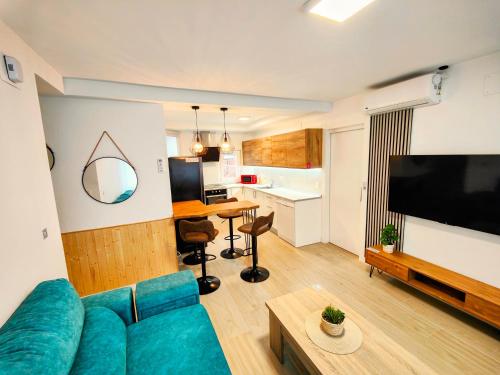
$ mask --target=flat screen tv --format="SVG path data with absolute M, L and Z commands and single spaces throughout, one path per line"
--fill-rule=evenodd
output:
M 500 235 L 500 155 L 413 155 L 409 156 L 391 156 L 389 164 L 390 173 L 389 186 L 389 211 L 431 220 L 446 224 L 468 228 L 484 232 Z
M 201 157 L 203 162 L 218 162 L 220 158 L 220 148 L 218 147 L 205 147 L 202 153 L 196 155 Z

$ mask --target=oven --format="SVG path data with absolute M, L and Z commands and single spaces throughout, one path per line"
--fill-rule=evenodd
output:
M 227 189 L 222 187 L 220 188 L 206 188 L 205 191 L 205 204 L 209 205 L 220 199 L 227 199 L 228 195 L 227 194 Z

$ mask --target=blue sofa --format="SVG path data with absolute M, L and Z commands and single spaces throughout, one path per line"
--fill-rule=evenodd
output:
M 123 288 L 80 299 L 72 285 L 65 278 L 40 283 L 22 303 L 0 330 L 0 374 L 191 374 L 230 374 L 229 368 L 208 315 L 204 307 L 198 303 L 200 296 L 191 297 L 196 283 L 194 276 L 183 273 L 172 280 L 185 279 L 180 288 L 176 287 L 174 295 L 170 290 L 170 303 L 157 310 L 151 308 L 155 299 L 164 301 L 165 292 L 155 287 L 171 279 L 164 279 L 144 285 L 141 293 L 145 295 L 146 318 L 134 323 L 133 294 L 131 288 Z

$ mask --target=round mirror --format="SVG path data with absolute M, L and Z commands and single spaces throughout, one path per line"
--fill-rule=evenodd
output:
M 47 145 L 46 145 L 48 161 L 50 169 L 51 170 L 52 170 L 55 164 L 55 157 L 53 152 L 51 148 Z
M 111 204 L 120 203 L 130 198 L 135 192 L 137 187 L 138 181 L 137 175 L 134 168 L 127 161 L 114 157 L 104 157 L 95 160 L 88 164 L 83 171 L 82 180 L 83 187 L 87 194 L 93 199 L 102 203 Z

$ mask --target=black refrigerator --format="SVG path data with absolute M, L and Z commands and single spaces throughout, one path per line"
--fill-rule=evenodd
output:
M 168 157 L 172 202 L 176 202 L 194 200 L 204 201 L 203 165 L 201 157 Z
M 172 202 L 177 202 L 195 200 L 205 201 L 204 192 L 202 157 L 168 157 Z M 175 223 L 177 250 L 182 253 L 195 250 L 195 245 L 184 243 L 179 234 L 179 224 L 180 220 L 176 220 Z M 206 219 L 206 217 L 189 219 L 191 221 Z

